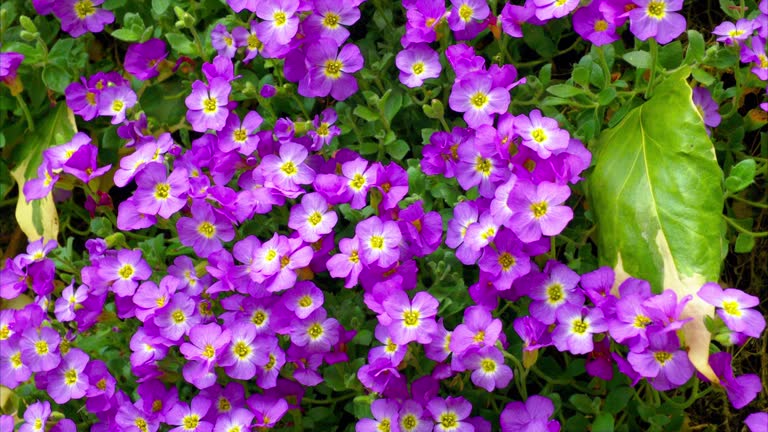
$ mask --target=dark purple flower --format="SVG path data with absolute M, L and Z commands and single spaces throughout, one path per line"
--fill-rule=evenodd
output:
M 507 404 L 501 414 L 500 422 L 502 432 L 558 432 L 561 426 L 557 420 L 548 420 L 554 412 L 554 405 L 550 399 L 539 395 L 532 395 L 524 402 L 526 403 L 514 401 Z
M 140 80 L 147 80 L 158 76 L 158 68 L 160 64 L 168 55 L 167 47 L 164 41 L 160 39 L 153 38 L 145 42 L 136 44 L 131 44 L 126 51 L 124 66 L 125 70 Z
M 619 37 L 616 31 L 617 26 L 613 21 L 600 7 L 604 1 L 593 1 L 588 6 L 578 9 L 573 16 L 573 24 L 574 30 L 584 39 L 588 40 L 597 46 L 607 45 L 619 39 Z
M 52 10 L 55 16 L 61 20 L 61 29 L 76 38 L 88 32 L 98 33 L 102 31 L 105 25 L 110 24 L 114 21 L 114 14 L 110 11 L 101 9 L 96 7 L 104 2 L 104 0 L 58 0 L 53 3 Z
M 752 374 L 742 375 L 738 377 L 734 376 L 731 364 L 732 357 L 730 353 L 724 352 L 710 354 L 709 363 L 719 380 L 719 384 L 724 388 L 734 408 L 740 409 L 748 405 L 757 395 L 762 389 L 760 378 L 756 375 Z

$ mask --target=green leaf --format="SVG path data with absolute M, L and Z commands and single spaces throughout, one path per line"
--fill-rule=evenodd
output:
M 437 119 L 443 118 L 444 114 L 444 107 L 441 101 L 437 99 L 433 99 L 430 105 L 423 105 L 422 109 L 424 113 L 428 118 Z
M 703 70 L 695 67 L 692 71 L 692 75 L 695 80 L 707 86 L 712 84 L 717 80 L 714 76 Z
M 387 120 L 391 122 L 402 106 L 403 100 L 402 94 L 399 91 L 397 92 L 390 90 L 388 90 L 382 98 L 379 107 L 383 111 L 385 116 Z
M 172 49 L 178 53 L 189 56 L 198 56 L 199 54 L 195 46 L 185 35 L 178 33 L 166 33 L 166 38 L 171 46 Z
M 685 64 L 691 64 L 695 62 L 700 62 L 704 59 L 705 53 L 705 42 L 702 34 L 695 30 L 688 30 L 687 34 L 688 36 L 688 45 L 685 58 Z
M 73 113 L 62 103 L 45 117 L 42 121 L 37 123 L 35 131 L 25 140 L 25 145 L 16 147 L 11 157 L 11 161 L 16 165 L 10 173 L 17 183 L 19 192 L 15 215 L 20 227 L 30 242 L 42 237 L 48 239 L 56 239 L 59 231 L 59 222 L 52 192 L 42 199 L 27 202 L 23 190 L 24 184 L 30 179 L 37 177 L 37 169 L 42 160 L 42 154 L 44 150 L 52 146 L 62 144 L 70 140 L 77 130 Z
M 353 111 L 353 115 L 354 114 L 363 119 L 367 121 L 375 121 L 379 120 L 379 114 L 366 107 L 362 105 L 357 105 Z
M 721 266 L 721 250 L 724 244 L 721 215 L 724 197 L 721 185 L 722 173 L 715 156 L 714 147 L 708 136 L 701 117 L 692 101 L 692 90 L 686 81 L 691 69 L 683 68 L 661 83 L 653 98 L 630 112 L 621 122 L 601 135 L 594 153 L 595 168 L 587 184 L 598 231 L 598 250 L 601 264 L 613 266 L 617 273 L 617 284 L 630 276 L 649 280 L 656 292 L 672 288 L 681 299 L 684 295 L 695 294 L 704 282 L 718 280 Z M 694 296 L 683 312 L 683 317 L 694 317 L 683 328 L 689 347 L 689 357 L 698 370 L 714 381 L 715 376 L 708 364 L 708 347 L 711 336 L 704 326 L 702 317 L 714 313 L 713 307 Z
M 152 9 L 155 14 L 159 15 L 163 15 L 166 11 L 170 5 L 170 0 L 152 0 Z
M 71 38 L 66 38 L 60 39 L 51 47 L 48 56 L 49 63 L 53 63 L 61 67 L 66 67 L 68 63 L 75 40 Z
M 72 78 L 69 72 L 60 66 L 53 64 L 45 65 L 42 76 L 43 81 L 48 88 L 59 93 L 63 93 L 68 85 L 72 82 Z
M 631 388 L 625 386 L 621 386 L 611 390 L 607 397 L 605 399 L 604 411 L 613 414 L 619 414 L 627 405 L 627 404 L 632 397 L 635 391 Z
M 552 95 L 557 96 L 562 98 L 566 98 L 577 95 L 584 94 L 584 90 L 578 88 L 571 85 L 563 84 L 557 84 L 547 88 L 547 92 L 551 93 Z
M 549 83 L 551 79 L 552 71 L 552 66 L 551 64 L 547 64 L 543 66 L 542 66 L 539 72 L 538 78 L 543 86 L 547 86 Z
M 141 36 L 141 33 L 138 33 L 128 28 L 121 28 L 112 32 L 111 34 L 113 37 L 122 41 L 131 42 L 135 42 L 139 40 Z
M 574 394 L 569 398 L 569 402 L 579 411 L 586 414 L 590 414 L 594 413 L 592 404 L 592 400 L 587 396 L 583 394 Z
M 683 59 L 682 43 L 678 40 L 676 40 L 664 46 L 659 50 L 659 64 L 667 69 L 673 69 L 679 66 Z
M 525 25 L 523 33 L 523 39 L 526 45 L 527 45 L 538 53 L 542 57 L 548 59 L 553 58 L 557 51 L 557 45 L 554 43 L 550 34 L 540 26 L 529 26 Z
M 602 90 L 598 95 L 598 103 L 601 107 L 607 105 L 614 100 L 617 94 L 616 89 L 609 87 Z
M 733 193 L 741 191 L 753 183 L 756 173 L 756 163 L 754 159 L 745 159 L 732 167 L 730 174 L 725 181 L 725 186 L 728 191 Z
M 629 52 L 623 55 L 623 59 L 633 66 L 639 69 L 646 69 L 650 68 L 652 59 L 650 53 L 643 51 L 632 51 L 634 52 Z
M 752 251 L 755 245 L 755 238 L 754 236 L 742 233 L 738 234 L 734 247 L 734 251 L 737 253 L 748 253 Z
M 592 425 L 591 432 L 614 432 L 614 419 L 612 415 L 606 412 L 601 412 L 595 419 Z
M 404 141 L 399 139 L 391 143 L 386 146 L 387 153 L 394 159 L 398 160 L 402 160 L 409 151 L 409 145 Z

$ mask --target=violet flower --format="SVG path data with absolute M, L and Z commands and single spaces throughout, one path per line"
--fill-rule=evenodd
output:
M 532 395 L 524 402 L 526 403 L 514 401 L 507 404 L 501 414 L 500 420 L 502 432 L 558 432 L 561 426 L 557 420 L 548 420 L 554 414 L 554 405 L 550 399 L 539 395 Z
M 124 66 L 125 70 L 140 80 L 147 80 L 155 77 L 159 74 L 158 69 L 160 64 L 168 55 L 166 43 L 160 39 L 154 38 L 142 43 L 132 44 L 127 49 L 125 57 Z
M 630 31 L 639 39 L 644 41 L 650 38 L 654 38 L 660 44 L 666 44 L 677 38 L 681 34 L 685 31 L 686 25 L 686 20 L 682 15 L 674 12 L 682 10 L 683 0 L 632 0 L 637 7 L 629 11 L 630 27 Z
M 728 328 L 733 331 L 743 333 L 748 336 L 756 338 L 760 337 L 766 325 L 765 320 L 760 312 L 751 308 L 758 306 L 760 302 L 759 298 L 745 293 L 739 289 L 730 288 L 723 290 L 718 284 L 709 282 L 703 285 L 697 294 L 701 299 L 717 308 L 717 313 L 723 320 Z

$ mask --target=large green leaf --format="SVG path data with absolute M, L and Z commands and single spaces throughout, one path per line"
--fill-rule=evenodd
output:
M 36 129 L 22 144 L 15 148 L 11 159 L 15 165 L 11 172 L 12 176 L 18 184 L 19 195 L 15 213 L 18 224 L 30 242 L 42 237 L 49 239 L 56 239 L 59 231 L 59 225 L 58 216 L 52 193 L 41 199 L 27 202 L 23 192 L 24 185 L 28 180 L 37 177 L 37 169 L 42 160 L 42 153 L 47 148 L 67 142 L 76 133 L 76 126 L 74 116 L 64 103 L 60 105 L 52 111 L 38 124 Z
M 654 92 L 654 97 L 632 111 L 618 124 L 601 135 L 595 153 L 595 168 L 589 179 L 589 193 L 598 226 L 600 263 L 613 266 L 617 274 L 617 284 L 630 276 L 649 280 L 656 292 L 671 288 L 680 296 L 693 294 L 694 298 L 686 307 L 683 314 L 695 318 L 683 328 L 691 360 L 698 369 L 714 380 L 714 375 L 708 365 L 708 348 L 711 337 L 703 323 L 703 316 L 713 314 L 714 308 L 694 296 L 704 282 L 718 280 L 722 263 L 723 235 L 721 212 L 723 207 L 722 172 L 717 162 L 713 146 L 706 132 L 701 115 L 692 102 L 692 91 L 686 80 L 690 71 L 686 68 L 667 78 Z

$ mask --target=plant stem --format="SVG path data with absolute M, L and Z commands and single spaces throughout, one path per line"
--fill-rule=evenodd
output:
M 16 99 L 23 113 L 27 123 L 30 132 L 33 132 L 35 129 L 33 120 L 31 114 L 25 101 L 21 96 L 21 94 L 17 94 Z
M 658 45 L 655 39 L 651 38 L 650 41 L 651 66 L 650 75 L 648 83 L 645 94 L 645 99 L 649 99 L 651 94 L 655 78 L 657 66 L 658 50 Z
M 732 219 L 724 215 L 723 217 L 729 225 L 730 225 L 740 233 L 758 238 L 768 237 L 768 231 L 760 232 L 755 232 L 745 229 Z
M 768 203 L 755 202 L 755 201 L 748 200 L 737 195 L 732 195 L 727 197 L 730 198 L 740 201 L 757 208 L 768 209 Z
M 607 63 L 603 47 L 599 45 L 596 49 L 598 53 L 599 61 L 602 68 L 605 76 L 605 83 L 604 88 L 610 87 L 611 81 L 611 74 L 610 69 Z

